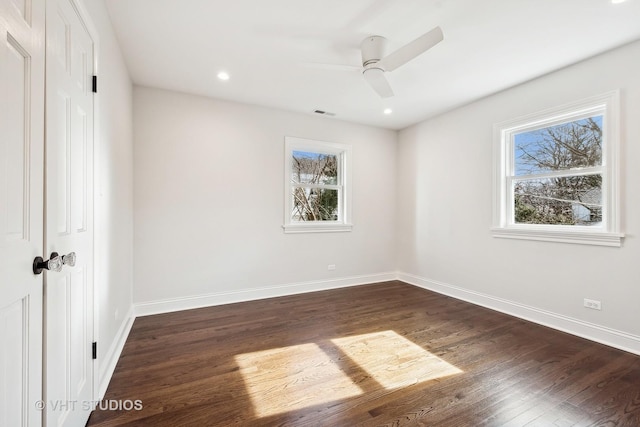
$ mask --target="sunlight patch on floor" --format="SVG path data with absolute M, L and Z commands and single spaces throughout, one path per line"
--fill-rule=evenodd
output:
M 425 350 L 416 344 L 393 331 L 384 331 L 375 333 L 332 339 L 331 341 L 372 377 L 377 382 L 388 390 L 452 375 L 462 373 L 463 371 Z
M 362 394 L 362 390 L 315 344 L 309 343 L 299 345 L 243 354 L 235 356 L 257 416 L 264 417 L 300 409 L 328 402 L 356 396 Z
M 362 395 L 363 391 L 339 366 L 350 365 L 369 377 L 363 381 L 361 376 L 362 385 L 367 384 L 367 390 L 384 388 L 391 390 L 464 372 L 393 331 L 379 332 L 339 338 L 323 341 L 324 348 L 328 345 L 336 350 L 325 352 L 315 342 L 237 355 L 235 359 L 253 405 L 256 416 L 260 418 L 288 412 Z M 343 355 L 336 360 L 336 354 Z

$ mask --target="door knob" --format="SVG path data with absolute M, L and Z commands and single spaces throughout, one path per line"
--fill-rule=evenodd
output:
M 67 265 L 71 267 L 75 266 L 76 262 L 76 256 L 75 252 L 70 252 L 69 254 L 65 255 L 62 256 L 62 263 L 63 265 Z
M 44 261 L 42 257 L 36 257 L 33 262 L 33 274 L 41 274 L 43 270 L 47 270 L 59 272 L 62 270 L 63 264 L 63 260 L 57 252 L 52 252 L 48 261 Z

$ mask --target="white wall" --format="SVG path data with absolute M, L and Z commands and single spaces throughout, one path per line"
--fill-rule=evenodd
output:
M 520 315 L 596 339 L 640 352 L 640 247 L 637 237 L 640 229 L 640 115 L 640 42 L 636 42 L 410 127 L 400 132 L 398 152 L 398 267 L 404 279 L 423 286 Z M 492 217 L 492 127 L 495 123 L 606 92 L 621 89 L 622 119 L 622 202 L 623 232 L 627 233 L 622 248 L 614 248 L 492 238 L 490 232 Z M 602 301 L 602 311 L 589 310 L 582 306 L 584 297 Z
M 115 38 L 106 8 L 103 0 L 85 0 L 85 5 L 98 32 L 98 93 L 95 98 L 96 127 L 95 132 L 95 250 L 95 297 L 97 312 L 98 369 L 100 393 L 104 392 L 118 356 L 132 318 L 133 256 L 133 175 L 132 84 L 118 44 Z
M 395 277 L 395 250 L 396 132 L 338 121 L 333 119 L 286 112 L 149 88 L 134 87 L 135 271 L 134 300 L 141 314 L 326 288 Z M 350 144 L 353 148 L 353 232 L 343 233 L 284 234 L 282 227 L 284 203 L 284 136 L 291 136 Z M 328 263 L 337 265 L 334 271 L 327 271 Z

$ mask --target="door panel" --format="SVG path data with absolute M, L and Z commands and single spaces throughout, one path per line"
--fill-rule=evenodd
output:
M 0 424 L 4 426 L 24 426 L 25 412 L 28 408 L 28 388 L 24 383 L 24 378 L 30 373 L 27 368 L 28 352 L 28 326 L 24 323 L 29 314 L 29 299 L 26 297 L 15 301 L 7 307 L 0 309 L 0 334 L 3 338 L 3 345 L 0 351 L 0 373 L 2 388 L 0 392 Z
M 9 2 L 14 8 L 17 13 L 18 18 L 19 17 L 28 25 L 30 22 L 28 14 L 29 10 L 28 8 L 31 4 L 31 2 L 26 0 L 10 0 Z
M 29 169 L 28 164 L 29 148 L 28 133 L 26 128 L 28 117 L 25 112 L 29 107 L 28 95 L 30 82 L 26 79 L 29 73 L 29 57 L 25 49 L 14 39 L 9 34 L 6 41 L 5 70 L 6 74 L 5 78 L 13 83 L 7 88 L 7 101 L 12 108 L 6 108 L 7 130 L 2 134 L 7 136 L 6 147 L 6 157 L 12 160 L 6 166 L 6 212 L 7 218 L 6 239 L 11 240 L 28 240 L 28 220 L 29 202 L 27 189 L 29 185 Z
M 56 225 L 57 234 L 61 236 L 69 234 L 70 230 L 70 214 L 69 210 L 70 190 L 69 156 L 70 150 L 70 135 L 69 135 L 71 124 L 71 99 L 69 95 L 61 90 L 57 90 L 55 102 L 53 106 L 54 111 L 49 110 L 49 114 L 55 116 L 56 125 L 48 128 L 48 141 L 55 141 L 55 147 L 48 148 L 48 159 L 52 160 L 50 167 L 56 169 L 55 174 L 57 179 L 55 181 L 48 179 L 48 183 L 52 183 L 56 186 L 48 191 L 50 196 L 47 202 L 47 209 L 50 216 L 55 212 L 57 220 Z M 56 205 L 56 210 L 52 209 Z
M 70 385 L 75 391 L 79 395 L 88 385 L 91 386 L 90 379 L 91 371 L 89 365 L 91 361 L 90 345 L 91 341 L 87 321 L 82 322 L 75 322 L 71 324 L 70 337 L 70 354 L 71 366 L 77 367 L 69 372 Z M 69 276 L 69 311 L 73 319 L 86 319 L 86 311 L 88 299 L 87 288 L 87 280 L 85 272 L 82 268 L 78 268 Z
M 75 233 L 84 233 L 88 232 L 86 219 L 87 209 L 87 178 L 88 160 L 86 156 L 87 151 L 88 137 L 87 131 L 88 127 L 88 117 L 87 113 L 81 106 L 77 106 L 75 113 L 74 121 L 76 125 L 74 129 L 75 134 L 72 139 L 71 156 L 70 163 L 75 166 L 69 170 L 70 182 L 70 190 L 73 195 L 69 221 L 71 226 L 71 230 Z
M 43 255 L 43 192 L 44 110 L 44 20 L 45 6 L 43 0 L 0 0 L 0 224 L 0 336 L 2 340 L 0 347 L 0 426 L 39 426 L 43 421 L 36 403 L 42 398 L 42 345 L 43 275 L 34 275 L 31 264 L 35 257 Z
M 55 251 L 62 255 L 76 252 L 76 266 L 65 266 L 61 272 L 49 275 L 45 281 L 46 342 L 45 394 L 47 401 L 78 402 L 64 407 L 47 407 L 46 426 L 83 426 L 91 411 L 90 403 L 93 397 L 93 364 L 91 347 L 93 339 L 93 254 L 92 202 L 93 116 L 93 95 L 90 91 L 93 68 L 93 43 L 72 0 L 48 0 L 47 5 L 48 25 L 47 50 L 47 130 L 46 153 L 47 162 L 46 177 L 46 233 L 45 246 L 48 252 Z

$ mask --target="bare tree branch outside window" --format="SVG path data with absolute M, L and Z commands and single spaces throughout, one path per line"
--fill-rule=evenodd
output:
M 588 225 L 601 223 L 602 219 L 602 174 L 598 172 L 590 172 L 588 168 L 601 166 L 602 162 L 602 126 L 603 116 L 595 116 L 536 130 L 516 134 L 514 138 L 514 219 L 516 223 L 536 224 Z M 574 172 L 555 177 L 536 177 L 563 171 Z
M 293 203 L 291 215 L 294 221 L 333 221 L 338 220 L 339 185 L 338 178 L 338 155 L 298 151 L 293 151 L 292 162 L 292 172 L 291 181 L 293 185 L 292 190 Z

